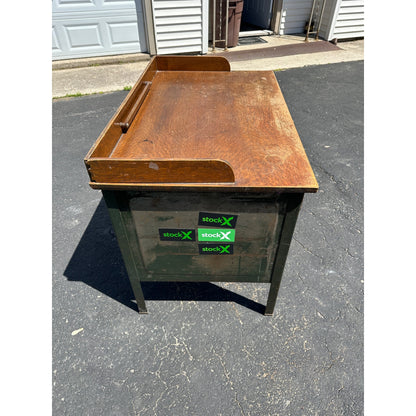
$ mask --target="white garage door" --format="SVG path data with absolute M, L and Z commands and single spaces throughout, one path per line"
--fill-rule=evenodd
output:
M 147 52 L 146 38 L 141 0 L 52 0 L 52 54 L 53 60 L 141 52 Z

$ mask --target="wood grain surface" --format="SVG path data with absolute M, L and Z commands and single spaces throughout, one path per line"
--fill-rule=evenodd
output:
M 107 131 L 86 158 L 86 164 L 92 169 L 87 160 L 95 157 L 113 160 L 164 160 L 168 161 L 183 160 L 222 160 L 231 166 L 235 179 L 227 188 L 270 189 L 289 191 L 316 192 L 318 185 L 276 79 L 272 71 L 238 71 L 232 72 L 225 70 L 181 70 L 187 63 L 178 64 L 179 60 L 175 59 L 171 65 L 174 69 L 160 70 L 155 60 L 150 64 L 151 76 L 144 76 L 137 83 L 131 97 L 137 96 L 143 81 L 151 81 L 151 86 L 136 115 L 125 134 L 119 127 L 116 134 L 114 123 L 120 121 L 116 114 L 107 127 Z M 100 176 L 97 171 L 94 188 L 102 188 L 115 183 L 131 185 L 133 181 L 123 181 L 122 174 L 110 181 L 108 176 Z M 192 183 L 192 177 L 188 177 L 189 169 L 185 172 L 175 171 L 175 164 L 171 163 L 172 179 L 160 178 L 160 185 L 177 182 L 177 176 L 185 175 L 181 183 Z M 134 102 L 134 98 L 125 100 L 117 114 L 126 114 Z M 169 68 L 169 57 L 159 57 L 158 64 L 163 68 Z M 140 187 L 150 183 L 145 176 L 136 185 Z M 198 68 L 198 59 L 194 59 L 191 68 Z M 203 179 L 199 178 L 196 182 L 203 188 Z M 220 186 L 226 180 L 218 180 Z M 214 181 L 206 180 L 207 184 Z
M 106 183 L 122 183 L 127 184 L 144 182 L 153 184 L 162 183 L 233 183 L 235 179 L 232 168 L 225 162 L 220 160 L 184 159 L 168 160 L 155 158 L 134 160 L 128 159 L 96 158 L 88 161 L 88 168 L 91 172 L 91 179 L 94 181 L 102 181 Z

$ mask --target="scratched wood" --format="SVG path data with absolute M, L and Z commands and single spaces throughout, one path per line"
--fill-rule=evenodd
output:
M 125 116 L 133 105 L 138 95 L 143 87 L 143 82 L 151 82 L 153 79 L 157 71 L 157 62 L 155 58 L 152 58 L 146 68 L 146 69 L 125 98 L 116 112 L 110 120 L 87 154 L 84 159 L 85 165 L 91 158 L 107 157 L 110 155 L 121 135 L 121 129 L 116 123 L 120 122 Z
M 186 181 L 193 183 L 221 183 L 234 182 L 234 177 L 233 170 L 226 162 L 218 160 L 197 160 L 189 159 L 181 160 L 145 159 L 138 160 L 103 158 L 94 158 L 89 161 L 87 165 L 91 173 L 91 178 L 93 181 L 97 180 L 109 183 L 135 183 L 139 182 L 156 183 L 179 183 Z
M 317 192 L 318 185 L 276 79 L 272 71 L 227 71 L 220 61 L 204 61 L 202 57 L 157 57 L 149 67 L 149 73 L 142 76 L 129 99 L 123 104 L 85 160 L 90 174 L 94 178 L 90 184 L 95 188 L 135 186 L 140 189 L 150 185 L 154 188 L 157 184 L 139 176 L 133 180 L 123 180 L 123 168 L 121 163 L 117 181 L 101 175 L 97 165 L 95 174 L 90 162 L 94 158 L 106 158 L 115 162 L 126 160 L 162 160 L 171 161 L 171 180 L 160 179 L 161 190 L 169 183 L 173 187 L 194 182 L 188 174 L 190 168 L 182 172 L 179 165 L 174 162 L 180 160 L 222 160 L 230 166 L 234 176 L 234 183 L 223 184 L 229 180 L 218 180 L 216 185 L 208 176 L 205 184 L 202 179 L 197 181 L 196 190 L 205 187 L 216 188 L 257 190 L 271 189 L 287 192 Z M 144 81 L 152 82 L 149 90 L 127 131 L 123 133 L 120 127 L 115 125 L 134 103 L 134 97 L 139 95 Z M 210 70 L 201 70 L 204 62 Z M 189 62 L 189 70 L 183 70 Z
M 116 143 L 120 138 L 120 129 L 117 125 L 129 112 L 131 108 L 135 103 L 143 87 L 143 83 L 151 83 L 154 77 L 158 71 L 197 70 L 202 71 L 230 71 L 230 64 L 224 57 L 208 56 L 201 57 L 189 56 L 154 56 L 149 63 L 133 87 L 96 141 L 86 156 L 85 160 L 95 157 L 108 157 Z

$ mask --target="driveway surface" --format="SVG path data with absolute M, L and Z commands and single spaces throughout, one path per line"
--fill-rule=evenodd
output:
M 290 250 L 273 317 L 266 317 L 259 313 L 266 301 L 269 285 L 228 283 L 218 284 L 143 283 L 149 314 L 139 315 L 101 193 L 90 188 L 83 158 L 127 93 L 120 92 L 57 100 L 53 105 L 53 415 L 90 416 L 153 415 L 239 415 L 254 416 L 363 415 L 363 61 L 285 70 L 276 75 L 320 186 L 318 193 L 305 196 Z

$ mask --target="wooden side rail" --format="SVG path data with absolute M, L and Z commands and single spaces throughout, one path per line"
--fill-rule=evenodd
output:
M 132 101 L 135 100 L 131 107 L 125 106 L 123 110 L 119 116 L 119 121 L 115 122 L 114 124 L 121 127 L 122 132 L 126 133 L 138 112 L 148 93 L 153 82 L 147 81 L 143 81 L 140 86 L 142 88 L 136 89 L 136 94 L 132 97 Z
M 92 158 L 85 162 L 91 181 L 98 183 L 127 183 L 131 184 L 168 183 L 234 183 L 235 179 L 233 170 L 229 164 L 223 160 L 201 159 L 183 159 L 179 160 L 165 159 L 140 160 L 124 159 Z

